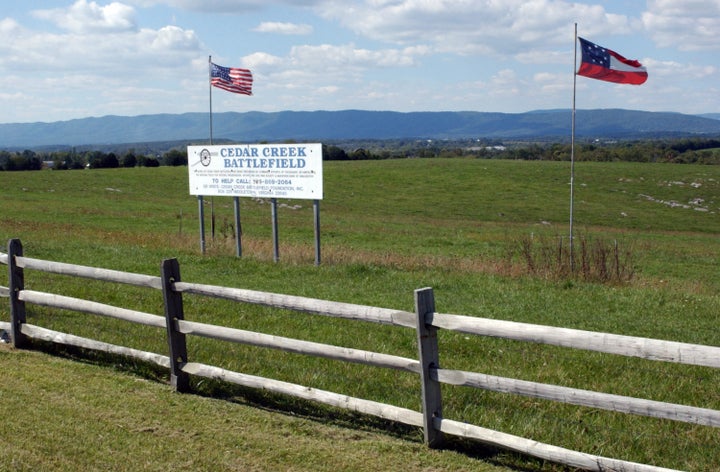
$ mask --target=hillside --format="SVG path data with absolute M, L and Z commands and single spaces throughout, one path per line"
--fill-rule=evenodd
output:
M 372 139 L 424 138 L 433 139 L 484 138 L 519 139 L 554 138 L 569 139 L 571 132 L 571 110 L 548 110 L 514 114 L 479 112 L 404 112 L 345 110 L 344 111 L 214 113 L 213 118 L 214 138 L 241 141 Z M 90 144 L 107 144 L 185 140 L 206 140 L 209 136 L 209 117 L 207 113 L 145 115 L 132 117 L 114 116 L 95 117 L 48 123 L 22 123 L 0 124 L 0 149 L 27 148 L 55 145 L 79 146 Z M 578 110 L 576 116 L 576 133 L 577 137 L 631 139 L 664 136 L 720 135 L 720 121 L 712 118 L 674 113 L 609 109 L 605 110 Z

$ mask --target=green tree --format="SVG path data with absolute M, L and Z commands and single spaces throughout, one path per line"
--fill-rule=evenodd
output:
M 177 149 L 173 149 L 164 154 L 163 160 L 164 164 L 168 166 L 180 166 L 189 164 L 188 163 L 187 151 L 181 151 Z
M 120 165 L 119 161 L 117 157 L 114 153 L 110 152 L 110 153 L 104 155 L 102 159 L 102 163 L 104 168 L 118 168 Z
M 8 151 L 3 150 L 1 151 L 0 152 L 0 171 L 3 170 L 8 170 L 6 167 L 12 156 L 12 154 Z
M 342 148 L 332 145 L 329 146 L 323 145 L 323 159 L 328 161 L 343 160 L 348 160 L 348 156 L 346 152 Z
M 129 151 L 122 157 L 121 162 L 122 167 L 129 168 L 135 167 L 138 163 L 137 157 L 135 155 L 133 151 Z
M 360 148 L 355 150 L 349 154 L 349 159 L 352 160 L 367 160 L 372 159 L 372 156 L 370 152 L 363 148 Z
M 160 163 L 159 162 L 155 157 L 151 156 L 141 156 L 138 160 L 138 165 L 146 167 L 159 167 Z

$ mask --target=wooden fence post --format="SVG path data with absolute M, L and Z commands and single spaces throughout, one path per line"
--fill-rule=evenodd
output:
M 20 239 L 11 239 L 8 243 L 9 292 L 11 317 L 11 336 L 14 348 L 22 348 L 26 346 L 28 342 L 28 337 L 21 332 L 22 324 L 26 323 L 26 313 L 24 301 L 19 300 L 19 295 L 20 291 L 24 290 L 24 273 L 23 268 L 17 266 L 15 256 L 23 256 L 23 249 Z
M 182 367 L 187 361 L 186 335 L 178 331 L 176 321 L 184 319 L 182 294 L 173 289 L 173 282 L 180 282 L 180 269 L 177 259 L 168 259 L 163 261 L 161 270 L 167 332 L 170 362 L 170 383 L 179 392 L 186 392 L 190 390 L 188 374 L 182 371 Z
M 442 407 L 440 383 L 432 378 L 431 370 L 439 368 L 439 359 L 437 333 L 438 328 L 426 324 L 427 315 L 435 313 L 435 302 L 432 288 L 424 288 L 414 291 L 415 303 L 415 309 L 417 317 L 417 334 L 420 363 L 420 371 L 422 386 L 423 419 L 424 427 L 424 441 L 430 448 L 437 448 L 441 446 L 443 441 L 442 433 L 434 427 L 434 418 L 442 418 Z

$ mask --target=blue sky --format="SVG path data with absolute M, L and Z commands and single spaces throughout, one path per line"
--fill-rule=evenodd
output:
M 572 106 L 575 22 L 580 36 L 643 63 L 649 71 L 649 80 L 641 86 L 620 85 L 577 77 L 577 108 L 619 108 L 699 114 L 720 112 L 720 0 L 614 0 L 605 2 L 549 0 L 135 0 L 35 0 L 31 2 L 0 0 L 0 123 L 70 120 L 92 116 L 198 112 L 208 111 L 208 55 L 219 65 L 251 68 L 255 78 L 254 95 L 250 97 L 213 89 L 213 111 L 343 110 L 348 109 L 407 111 L 487 111 L 512 113 Z

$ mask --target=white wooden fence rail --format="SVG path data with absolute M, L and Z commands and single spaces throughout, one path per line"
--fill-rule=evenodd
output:
M 720 427 L 720 411 L 715 410 L 648 400 L 565 387 L 493 376 L 478 373 L 453 370 L 437 369 L 434 374 L 439 382 L 453 385 L 474 387 L 497 392 L 508 393 L 612 411 L 672 420 L 709 426 Z
M 166 321 L 164 317 L 117 307 L 112 306 L 100 303 L 76 298 L 28 290 L 23 290 L 18 293 L 18 300 L 37 305 L 81 312 L 109 317 L 140 324 L 162 328 L 166 328 Z
M 439 387 L 441 383 L 484 389 L 596 408 L 716 427 L 720 427 L 720 411 L 635 398 L 442 368 L 438 364 L 437 329 L 445 329 L 474 335 L 496 337 L 655 360 L 720 368 L 720 347 L 714 347 L 441 313 L 436 312 L 431 288 L 415 291 L 416 313 L 243 289 L 181 282 L 177 260 L 163 261 L 162 276 L 158 277 L 35 259 L 23 256 L 20 240 L 10 240 L 7 254 L 0 252 L 0 263 L 9 266 L 9 287 L 0 287 L 0 297 L 10 298 L 11 322 L 0 321 L 0 329 L 10 332 L 15 347 L 26 347 L 30 338 L 126 356 L 170 368 L 172 385 L 179 391 L 189 391 L 188 375 L 201 376 L 305 399 L 423 428 L 428 446 L 435 447 L 442 443 L 442 433 L 467 438 L 578 468 L 595 471 L 657 472 L 669 469 L 587 454 L 444 418 Z M 277 380 L 249 375 L 188 361 L 185 345 L 186 335 L 191 335 L 384 368 L 389 368 L 420 374 L 423 402 L 423 413 Z M 185 320 L 182 305 L 183 293 L 275 307 L 332 317 L 413 328 L 417 333 L 419 360 L 230 328 Z M 147 352 L 50 330 L 26 323 L 25 303 L 93 314 L 164 329 L 168 338 L 169 355 Z M 165 317 L 76 298 L 25 289 L 24 269 L 34 270 L 162 290 L 165 302 Z
M 415 373 L 419 372 L 419 361 L 412 359 L 368 351 L 347 348 L 254 332 L 182 320 L 177 320 L 178 330 L 184 334 L 191 334 L 219 340 L 280 350 L 293 353 L 316 356 L 336 360 L 407 371 Z
M 422 426 L 423 414 L 415 411 L 391 405 L 357 398 L 282 381 L 244 374 L 198 363 L 187 363 L 182 367 L 186 373 L 229 382 L 246 387 L 267 390 L 278 393 L 318 402 L 328 405 L 375 416 L 385 419 L 396 421 L 413 426 Z
M 337 302 L 280 294 L 241 289 L 181 282 L 173 282 L 173 289 L 178 292 L 201 295 L 235 301 L 268 306 L 346 319 L 374 322 L 382 324 L 402 326 L 412 328 L 416 328 L 416 317 L 414 313 L 376 307 Z
M 86 349 L 95 350 L 117 355 L 121 355 L 156 364 L 162 367 L 170 368 L 170 361 L 168 356 L 139 350 L 127 347 L 115 345 L 73 335 L 59 332 L 28 324 L 23 324 L 22 330 L 23 334 L 35 339 Z
M 720 347 L 707 346 L 627 336 L 529 324 L 524 323 L 446 314 L 435 313 L 427 323 L 440 328 L 471 334 L 487 336 L 573 348 L 647 359 L 710 367 L 720 368 Z
M 162 289 L 160 277 L 137 274 L 105 269 L 84 266 L 43 260 L 19 256 L 15 256 L 15 263 L 18 268 L 32 269 L 49 273 L 61 274 L 66 275 L 127 284 L 158 289 Z

